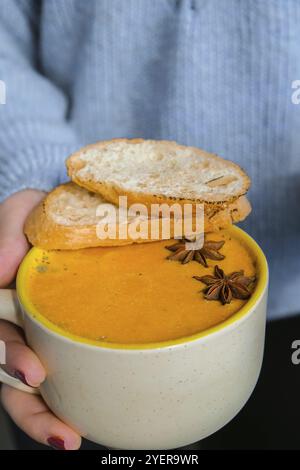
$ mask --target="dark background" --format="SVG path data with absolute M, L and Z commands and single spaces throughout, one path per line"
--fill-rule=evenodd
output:
M 215 450 L 228 449 L 232 450 L 249 449 L 253 450 L 262 449 L 266 450 L 283 449 L 295 450 L 300 448 L 300 365 L 292 365 L 291 356 L 294 351 L 291 347 L 293 341 L 300 338 L 300 315 L 287 319 L 269 322 L 267 325 L 265 353 L 261 375 L 255 390 L 251 398 L 236 418 L 218 432 L 201 442 L 186 447 L 186 449 L 202 449 Z M 20 431 L 11 423 L 17 449 L 50 449 L 44 446 L 35 443 Z M 85 440 L 81 449 L 104 449 Z

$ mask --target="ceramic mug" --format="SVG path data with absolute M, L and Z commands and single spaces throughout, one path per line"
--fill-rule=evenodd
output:
M 61 419 L 86 438 L 110 448 L 127 449 L 169 449 L 184 446 L 204 438 L 221 428 L 236 415 L 250 397 L 258 378 L 263 358 L 268 282 L 268 267 L 264 254 L 254 240 L 239 228 L 232 227 L 232 231 L 248 246 L 256 260 L 258 279 L 255 290 L 247 303 L 235 314 L 225 321 L 207 330 L 192 336 L 160 343 L 144 345 L 121 345 L 112 347 L 90 344 L 86 339 L 73 337 L 34 317 L 27 304 L 23 279 L 36 248 L 32 249 L 22 262 L 17 278 L 17 295 L 11 290 L 2 290 L 0 296 L 0 318 L 11 321 L 24 329 L 28 344 L 36 353 L 47 371 L 47 378 L 38 391 L 52 411 Z M 38 392 L 26 386 L 0 369 L 0 381 L 33 394 Z

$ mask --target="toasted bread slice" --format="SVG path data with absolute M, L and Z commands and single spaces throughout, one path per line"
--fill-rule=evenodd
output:
M 100 195 L 90 192 L 71 182 L 59 186 L 49 193 L 41 203 L 32 211 L 25 222 L 24 231 L 30 243 L 41 248 L 49 250 L 56 249 L 79 249 L 89 247 L 123 245 L 133 243 L 133 240 L 128 238 L 122 239 L 102 239 L 97 236 L 97 224 L 101 224 L 101 217 L 97 216 L 97 208 L 102 205 L 107 206 L 107 201 Z
M 24 230 L 30 242 L 34 245 L 47 250 L 62 249 L 76 249 L 100 246 L 118 246 L 133 243 L 138 243 L 158 240 L 151 237 L 150 221 L 146 221 L 148 237 L 135 239 L 130 236 L 130 230 L 126 232 L 126 238 L 98 238 L 97 226 L 101 225 L 101 218 L 97 216 L 97 209 L 103 205 L 107 206 L 107 202 L 99 195 L 90 192 L 73 183 L 67 183 L 56 188 L 34 209 L 27 219 Z M 215 231 L 245 218 L 251 210 L 250 205 L 246 197 L 242 196 L 222 211 L 214 211 L 212 207 L 210 214 L 205 214 L 204 221 L 204 231 Z M 163 236 L 162 225 L 162 219 L 159 219 L 159 239 L 174 237 L 174 229 L 173 220 L 170 220 L 170 237 Z M 128 216 L 127 229 L 135 222 L 137 218 L 132 219 Z M 116 234 L 119 227 L 117 223 Z
M 83 148 L 69 157 L 67 161 L 67 167 L 69 175 L 74 182 L 83 187 L 101 195 L 107 200 L 118 205 L 119 196 L 127 196 L 128 204 L 141 203 L 149 207 L 154 203 L 163 203 L 172 204 L 176 202 L 182 205 L 186 203 L 203 203 L 207 206 L 215 206 L 216 210 L 222 210 L 247 192 L 250 185 L 250 179 L 238 165 L 197 148 L 183 146 L 171 141 L 160 141 L 136 139 L 117 139 L 95 143 Z

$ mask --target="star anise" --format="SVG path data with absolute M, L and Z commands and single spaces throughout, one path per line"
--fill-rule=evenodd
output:
M 237 271 L 230 274 L 226 275 L 223 270 L 216 265 L 214 269 L 214 275 L 196 276 L 192 276 L 197 280 L 201 281 L 207 286 L 204 290 L 205 295 L 203 296 L 208 300 L 220 300 L 224 304 L 230 303 L 233 297 L 239 299 L 246 299 L 250 297 L 252 292 L 249 286 L 255 281 L 255 277 L 246 277 L 243 270 Z
M 222 260 L 226 257 L 218 252 L 222 247 L 226 241 L 220 241 L 204 240 L 203 248 L 187 248 L 186 244 L 188 243 L 198 245 L 190 240 L 184 238 L 180 240 L 178 240 L 175 244 L 165 247 L 173 253 L 166 258 L 170 260 L 180 261 L 183 265 L 193 260 L 197 261 L 205 267 L 209 267 L 208 266 L 206 259 L 218 260 Z

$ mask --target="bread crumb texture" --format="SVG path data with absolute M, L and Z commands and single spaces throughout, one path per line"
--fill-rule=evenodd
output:
M 193 147 L 186 147 L 170 141 L 134 140 L 121 140 L 102 142 L 86 147 L 69 158 L 68 165 L 70 174 L 83 183 L 88 182 L 102 183 L 124 189 L 124 191 L 157 195 L 173 198 L 192 200 L 223 201 L 238 197 L 246 192 L 250 184 L 249 178 L 238 165 L 214 155 Z

